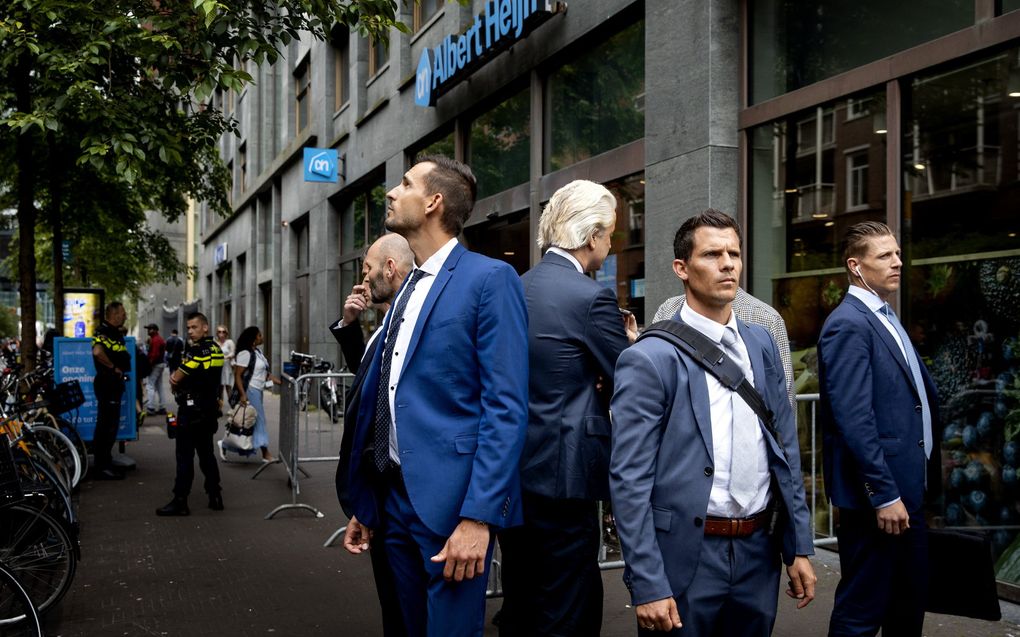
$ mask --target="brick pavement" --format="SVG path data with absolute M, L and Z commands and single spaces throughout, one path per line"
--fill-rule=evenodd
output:
M 226 511 L 216 513 L 206 508 L 199 470 L 190 504 L 193 515 L 185 518 L 157 518 L 153 511 L 170 499 L 174 469 L 173 443 L 164 436 L 161 418 L 151 418 L 127 452 L 139 465 L 124 482 L 83 482 L 79 501 L 82 526 L 82 559 L 75 582 L 63 603 L 46 618 L 47 635 L 63 637 L 165 636 L 226 637 L 265 634 L 299 637 L 325 635 L 371 636 L 380 634 L 378 607 L 371 584 L 369 559 L 348 555 L 338 546 L 322 548 L 324 540 L 345 521 L 334 498 L 332 462 L 304 465 L 311 477 L 302 481 L 299 501 L 315 505 L 326 514 L 320 520 L 303 511 L 284 512 L 268 522 L 262 518 L 276 506 L 291 501 L 283 466 L 268 467 L 255 481 L 250 477 L 260 465 L 256 460 L 221 464 Z M 782 637 L 824 635 L 839 569 L 834 555 L 823 551 L 815 561 L 820 580 L 818 599 L 804 611 L 795 611 L 788 599 L 782 597 L 775 635 Z M 1003 603 L 1005 621 L 993 623 L 929 615 L 924 633 L 932 637 L 1020 636 L 1020 612 L 1013 604 Z M 605 594 L 603 636 L 634 635 L 633 615 L 618 571 L 604 572 Z M 278 399 L 267 397 L 272 449 L 276 446 Z M 501 602 L 490 599 L 487 610 L 490 618 Z M 487 625 L 486 637 L 497 635 L 494 627 Z

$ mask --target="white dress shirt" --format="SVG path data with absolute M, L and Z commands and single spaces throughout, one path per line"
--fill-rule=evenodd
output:
M 724 386 L 712 375 L 705 372 L 709 395 L 714 469 L 707 515 L 729 518 L 743 518 L 752 516 L 765 509 L 769 500 L 770 474 L 765 438 L 760 425 L 755 421 L 754 428 L 758 451 L 758 467 L 757 492 L 746 507 L 742 507 L 730 496 L 730 468 L 732 453 L 732 439 L 733 417 L 732 403 L 734 392 Z M 702 333 L 722 348 L 722 337 L 728 325 L 737 332 L 737 345 L 747 357 L 747 350 L 737 328 L 736 317 L 732 312 L 728 323 L 724 325 L 699 314 L 685 303 L 679 312 L 683 322 Z M 754 382 L 753 371 L 748 381 Z
M 426 274 L 417 283 L 404 310 L 401 327 L 397 335 L 394 347 L 389 379 L 389 405 L 391 416 L 391 423 L 389 440 L 390 446 L 390 459 L 400 465 L 397 432 L 398 425 L 394 405 L 396 391 L 407 351 L 422 308 L 430 290 L 442 266 L 458 243 L 457 238 L 452 238 L 423 264 L 414 268 L 422 270 Z M 406 291 L 406 287 L 394 298 L 390 311 L 398 305 L 400 299 Z M 412 276 L 414 269 L 408 276 Z M 383 341 L 382 346 L 388 341 Z M 386 337 L 390 337 L 388 331 Z
M 585 273 L 580 263 L 573 255 L 559 247 L 553 246 L 548 249 L 546 253 L 551 252 L 565 258 L 573 264 L 579 273 Z

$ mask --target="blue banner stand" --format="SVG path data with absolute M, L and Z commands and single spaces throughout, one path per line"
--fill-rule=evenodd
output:
M 63 415 L 64 418 L 73 422 L 83 440 L 89 441 L 93 439 L 96 425 L 97 409 L 94 387 L 95 368 L 92 353 L 92 339 L 57 337 L 54 341 L 54 381 L 58 383 L 73 380 L 79 380 L 85 401 L 82 406 Z M 120 422 L 116 437 L 117 441 L 138 440 L 136 405 L 135 358 L 134 354 L 136 345 L 134 336 L 127 336 L 126 346 L 130 354 L 131 364 L 121 405 Z

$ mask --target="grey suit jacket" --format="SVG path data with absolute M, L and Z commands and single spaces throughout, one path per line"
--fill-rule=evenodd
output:
M 618 360 L 615 377 L 616 389 L 611 406 L 613 427 L 610 484 L 615 518 L 627 567 L 623 576 L 635 605 L 684 594 L 697 570 L 714 468 L 708 386 L 704 369 L 661 338 L 644 338 L 623 352 Z M 776 441 L 763 426 L 770 470 L 774 478 L 772 496 L 782 498 L 787 513 L 777 529 L 783 562 L 791 564 L 795 556 L 814 554 L 809 512 L 806 503 L 795 422 L 787 395 L 778 349 L 764 328 L 738 321 L 739 330 L 750 356 L 756 387 L 776 416 L 776 428 L 781 440 Z M 763 568 L 775 563 L 776 555 L 762 555 Z M 780 442 L 789 456 L 789 465 L 783 456 Z

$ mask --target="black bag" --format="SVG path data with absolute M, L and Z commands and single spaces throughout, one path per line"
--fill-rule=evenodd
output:
M 257 355 L 254 349 L 247 350 L 250 354 L 249 362 L 242 376 L 243 389 L 247 390 L 253 373 Z M 236 407 L 240 400 L 240 390 L 235 383 L 232 388 L 228 397 L 228 403 L 231 408 Z
M 986 535 L 945 529 L 928 529 L 929 574 L 928 595 L 926 609 L 929 612 L 974 618 L 991 621 L 1000 621 L 1001 615 L 990 541 Z

